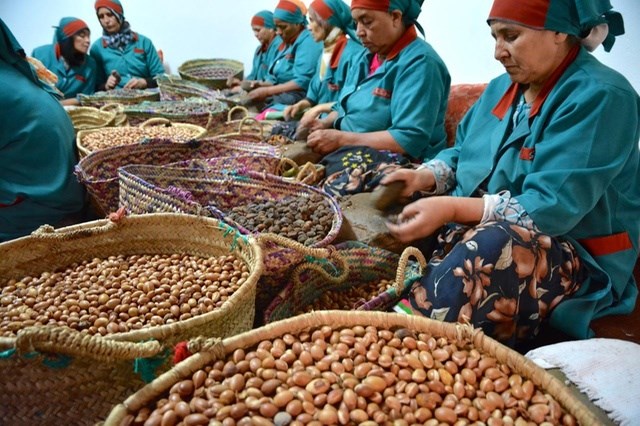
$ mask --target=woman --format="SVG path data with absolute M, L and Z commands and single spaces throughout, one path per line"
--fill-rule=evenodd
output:
M 609 51 L 615 36 L 623 33 L 621 15 L 612 11 L 608 0 L 519 0 L 495 0 L 488 19 L 495 42 L 495 58 L 503 64 L 507 73 L 493 80 L 459 125 L 455 146 L 444 151 L 416 171 L 402 170 L 388 176 L 384 183 L 403 181 L 406 196 L 421 190 L 426 197 L 404 207 L 398 224 L 388 224 L 390 232 L 405 243 L 439 232 L 437 248 L 423 278 L 412 287 L 408 298 L 413 312 L 447 321 L 468 321 L 509 345 L 535 337 L 543 320 L 574 338 L 590 337 L 589 322 L 596 317 L 632 312 L 638 292 L 631 272 L 637 258 L 640 232 L 639 141 L 640 97 L 622 75 L 600 63 L 585 47 L 595 48 L 601 41 Z M 609 33 L 602 32 L 608 22 Z
M 48 69 L 57 75 L 56 87 L 64 96 L 62 103 L 66 105 L 76 105 L 80 102 L 75 98 L 79 94 L 91 94 L 95 91 L 97 72 L 95 60 L 88 55 L 90 43 L 90 31 L 87 24 L 82 20 L 72 17 L 64 17 L 60 21 L 54 35 L 54 44 L 46 45 L 34 49 L 31 56 L 39 60 Z
M 276 107 L 273 109 L 283 109 L 285 105 L 289 105 L 297 102 L 305 96 L 309 83 L 315 72 L 316 65 L 322 50 L 322 45 L 314 41 L 307 29 L 306 8 L 303 3 L 298 0 L 280 0 L 274 12 L 274 20 L 277 34 L 284 40 L 279 47 L 279 53 L 269 70 L 266 80 L 248 94 L 249 99 L 254 103 L 264 102 L 264 107 Z
M 239 78 L 231 77 L 227 83 L 227 87 L 234 87 L 242 84 L 245 88 L 250 90 L 258 86 L 259 82 L 265 80 L 270 66 L 274 61 L 279 51 L 278 49 L 283 40 L 275 33 L 275 25 L 272 12 L 267 10 L 262 10 L 252 17 L 251 26 L 255 36 L 260 43 L 254 54 L 252 65 L 252 70 L 246 77 L 243 85 Z
M 72 173 L 76 161 L 74 149 L 74 131 L 72 123 L 59 101 L 49 93 L 37 77 L 27 60 L 24 51 L 0 18 L 0 158 L 3 164 L 0 168 L 0 242 L 26 235 L 45 224 L 57 226 L 77 220 L 83 206 L 84 191 Z
M 357 27 L 357 35 L 367 49 L 355 61 L 334 111 L 325 119 L 313 122 L 307 143 L 314 151 L 325 156 L 322 162 L 326 165 L 327 178 L 324 187 L 329 192 L 342 195 L 372 190 L 386 171 L 409 163 L 411 159 L 431 158 L 447 145 L 444 121 L 450 84 L 450 77 L 446 66 L 432 47 L 417 36 L 416 21 L 420 13 L 422 0 L 393 0 L 386 2 L 375 2 L 368 0 L 352 0 L 351 13 Z
M 315 0 L 310 5 L 308 13 L 309 17 L 309 29 L 315 41 L 323 42 L 324 48 L 315 76 L 311 81 L 305 98 L 284 110 L 284 119 L 289 120 L 302 115 L 297 130 L 297 136 L 304 139 L 309 127 L 319 115 L 325 115 L 331 111 L 331 107 L 338 98 L 354 59 L 358 55 L 364 50 L 356 36 L 349 8 L 343 0 Z
M 148 38 L 131 30 L 130 25 L 125 19 L 122 5 L 119 0 L 96 0 L 95 5 L 97 16 L 103 29 L 103 35 L 101 39 L 94 42 L 91 48 L 90 54 L 96 61 L 99 73 L 98 88 L 108 90 L 119 88 L 144 89 L 157 87 L 157 82 L 153 78 L 164 73 L 163 65 L 153 44 Z

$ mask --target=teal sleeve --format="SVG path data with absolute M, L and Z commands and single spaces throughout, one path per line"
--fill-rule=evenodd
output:
M 301 43 L 301 44 L 297 49 L 293 69 L 294 77 L 293 81 L 303 90 L 307 90 L 310 82 L 316 71 L 319 58 L 322 51 L 322 45 L 314 41 L 309 34 Z

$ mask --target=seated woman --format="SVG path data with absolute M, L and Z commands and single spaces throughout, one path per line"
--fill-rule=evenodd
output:
M 251 90 L 259 85 L 259 81 L 264 81 L 267 75 L 269 68 L 274 61 L 279 51 L 279 47 L 282 43 L 282 39 L 275 33 L 275 25 L 272 12 L 267 10 L 262 10 L 252 17 L 251 26 L 255 36 L 260 43 L 254 54 L 251 72 L 245 77 L 244 82 L 232 76 L 227 82 L 227 86 L 232 88 L 242 85 L 245 90 Z
M 309 127 L 319 115 L 329 113 L 333 104 L 338 98 L 354 59 L 358 55 L 364 50 L 356 36 L 349 8 L 343 0 L 314 0 L 309 7 L 309 28 L 315 41 L 323 42 L 324 48 L 315 76 L 311 81 L 305 98 L 295 104 L 284 109 L 284 120 L 291 120 L 301 115 L 300 123 L 294 122 L 290 125 L 294 131 L 297 126 L 297 137 L 304 139 Z
M 60 21 L 54 35 L 54 44 L 45 45 L 34 49 L 31 56 L 39 60 L 43 65 L 57 76 L 56 88 L 65 96 L 61 102 L 65 105 L 75 105 L 79 103 L 76 97 L 79 94 L 94 94 L 97 76 L 97 67 L 94 59 L 88 55 L 90 43 L 90 31 L 87 24 L 78 18 L 70 17 L 64 17 Z
M 283 41 L 279 48 L 279 53 L 269 70 L 265 81 L 260 83 L 259 87 L 249 92 L 248 96 L 251 101 L 258 104 L 263 103 L 266 108 L 283 109 L 287 105 L 295 103 L 305 96 L 310 81 L 314 74 L 318 59 L 322 51 L 322 45 L 314 41 L 311 35 L 307 29 L 306 8 L 303 3 L 298 0 L 280 0 L 274 12 L 274 19 L 277 33 Z
M 46 84 L 41 82 L 27 60 L 24 51 L 0 18 L 0 156 L 3 164 L 0 170 L 0 242 L 29 234 L 43 224 L 58 226 L 79 220 L 85 193 L 72 172 L 76 161 L 73 125 L 59 101 L 48 92 Z
M 640 133 L 640 97 L 622 75 L 599 62 L 587 51 L 602 43 L 609 51 L 616 35 L 623 34 L 622 19 L 607 2 L 596 0 L 520 0 L 494 0 L 488 21 L 495 44 L 495 57 L 505 67 L 506 73 L 492 81 L 458 127 L 456 143 L 417 170 L 400 170 L 388 176 L 384 182 L 404 181 L 406 197 L 422 190 L 424 197 L 404 208 L 397 223 L 388 225 L 390 232 L 404 243 L 437 233 L 437 245 L 423 278 L 413 285 L 407 299 L 414 313 L 446 321 L 467 321 L 505 344 L 523 343 L 537 334 L 543 321 L 577 339 L 590 337 L 590 320 L 607 315 L 632 312 L 638 292 L 632 273 L 637 258 L 640 233 L 640 155 L 638 144 Z
M 374 2 L 367 0 L 352 0 L 350 12 L 357 25 L 357 35 L 367 49 L 355 60 L 334 111 L 327 118 L 313 121 L 307 143 L 314 151 L 325 156 L 323 160 L 327 175 L 324 188 L 328 192 L 341 195 L 369 191 L 375 187 L 384 173 L 394 168 L 409 164 L 411 159 L 431 158 L 446 146 L 445 115 L 450 84 L 450 77 L 444 62 L 428 43 L 417 37 L 416 22 L 421 10 L 422 0 L 392 0 L 388 2 Z
M 144 89 L 158 87 L 154 77 L 164 74 L 164 67 L 152 42 L 145 36 L 132 31 L 129 23 L 125 19 L 122 5 L 119 0 L 96 0 L 95 7 L 97 16 L 103 29 L 103 37 L 93 43 L 90 53 L 97 63 L 99 75 L 98 82 L 98 89 L 110 90 L 116 88 Z

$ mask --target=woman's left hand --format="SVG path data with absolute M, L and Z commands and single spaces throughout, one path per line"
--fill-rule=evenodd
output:
M 331 153 L 341 147 L 342 132 L 334 129 L 324 129 L 322 130 L 316 130 L 311 132 L 307 138 L 307 145 L 315 152 L 324 155 Z
M 452 209 L 448 204 L 449 197 L 439 197 L 435 196 L 418 200 L 406 206 L 398 217 L 397 223 L 387 222 L 387 227 L 392 235 L 398 240 L 404 243 L 411 242 L 431 235 L 447 223 L 452 221 L 451 213 Z
M 132 77 L 124 86 L 125 89 L 146 89 L 147 87 L 147 81 L 143 78 Z
M 269 89 L 265 87 L 260 87 L 248 92 L 247 97 L 253 101 L 261 101 L 265 99 L 269 96 L 270 96 Z

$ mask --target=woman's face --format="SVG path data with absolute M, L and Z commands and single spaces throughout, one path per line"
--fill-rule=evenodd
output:
M 278 19 L 274 19 L 276 27 L 276 33 L 282 37 L 283 41 L 287 44 L 291 44 L 295 40 L 297 36 L 303 29 L 302 25 L 289 23 L 282 21 Z
M 273 38 L 275 34 L 274 30 L 261 26 L 254 25 L 252 28 L 254 35 L 262 45 L 270 42 Z
M 75 50 L 86 55 L 90 46 L 90 32 L 88 29 L 84 29 L 79 31 L 73 35 L 73 46 Z
M 364 47 L 373 53 L 384 55 L 388 53 L 396 42 L 404 32 L 404 27 L 402 24 L 402 14 L 398 11 L 388 12 L 357 8 L 352 10 L 352 17 L 356 24 L 356 32 Z
M 495 48 L 494 55 L 495 59 L 501 62 L 513 82 L 528 85 L 543 85 L 565 56 L 565 51 L 561 49 L 562 43 L 567 36 L 554 31 L 533 29 L 520 25 L 497 21 L 492 21 L 491 26 L 491 33 L 495 40 Z
M 112 34 L 119 32 L 121 25 L 117 18 L 110 9 L 106 8 L 98 8 L 97 15 L 99 20 L 102 27 L 107 33 Z
M 317 42 L 323 41 L 327 37 L 329 32 L 326 30 L 324 21 L 318 20 L 314 13 L 309 13 L 309 24 L 308 28 L 314 40 Z

